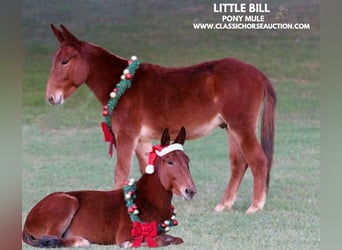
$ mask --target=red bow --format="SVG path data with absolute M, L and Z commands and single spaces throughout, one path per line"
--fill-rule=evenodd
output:
M 102 122 L 101 125 L 104 135 L 104 138 L 105 142 L 109 142 L 109 151 L 108 153 L 110 157 L 112 157 L 113 151 L 113 144 L 116 148 L 116 140 L 113 131 L 109 128 L 105 122 Z
M 157 222 L 145 223 L 141 223 L 137 221 L 133 222 L 133 227 L 131 231 L 131 235 L 133 238 L 133 243 L 132 247 L 136 248 L 141 246 L 141 243 L 143 242 L 144 238 L 150 248 L 158 246 L 155 240 L 155 238 L 157 235 L 158 230 L 157 229 Z

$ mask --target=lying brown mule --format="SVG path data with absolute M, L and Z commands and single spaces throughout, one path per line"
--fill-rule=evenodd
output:
M 35 205 L 29 213 L 26 219 L 22 234 L 24 242 L 35 247 L 67 247 L 86 246 L 92 244 L 118 244 L 123 247 L 138 247 L 142 244 L 151 247 L 165 246 L 171 244 L 181 244 L 183 239 L 166 234 L 170 227 L 178 224 L 171 203 L 173 192 L 186 200 L 191 200 L 196 193 L 196 189 L 189 170 L 189 159 L 182 149 L 185 139 L 185 129 L 182 128 L 173 144 L 170 144 L 170 137 L 167 128 L 163 133 L 160 145 L 155 146 L 150 154 L 150 165 L 146 167 L 146 172 L 137 182 L 129 179 L 123 189 L 111 191 L 82 191 L 60 192 L 53 193 L 47 196 Z

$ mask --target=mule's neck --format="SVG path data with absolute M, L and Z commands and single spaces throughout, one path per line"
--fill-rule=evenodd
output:
M 150 211 L 157 211 L 160 218 L 164 220 L 170 216 L 170 209 L 173 195 L 171 190 L 165 189 L 160 180 L 158 174 L 158 167 L 156 167 L 155 173 L 150 175 L 148 174 L 144 174 L 137 183 L 137 192 L 136 190 L 137 197 L 136 199 L 140 201 L 141 205 L 138 205 L 144 207 Z
M 89 73 L 87 78 L 86 83 L 91 90 L 95 95 L 102 105 L 107 104 L 109 98 L 109 94 L 120 80 L 121 74 L 128 64 L 127 60 L 120 58 L 101 47 L 88 43 L 84 42 L 82 48 L 84 51 L 85 58 L 88 63 L 89 67 Z

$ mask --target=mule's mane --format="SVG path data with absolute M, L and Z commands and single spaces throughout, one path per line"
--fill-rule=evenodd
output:
M 161 203 L 171 204 L 172 197 L 173 195 L 171 190 L 169 190 L 165 187 L 163 185 L 161 181 L 161 163 L 162 159 L 159 157 L 157 157 L 154 164 L 155 168 L 154 167 L 154 172 L 155 173 L 151 174 L 144 173 L 137 183 L 137 191 L 143 193 L 146 199 L 155 202 L 155 197 L 164 197 L 159 199 L 164 202 Z M 148 191 L 143 191 L 146 190 L 151 190 L 154 192 Z
M 160 167 L 156 167 L 155 173 L 151 175 L 145 174 L 139 179 L 136 185 L 137 186 L 136 193 L 137 197 L 135 201 L 139 208 L 145 211 L 158 210 L 159 212 L 154 214 L 159 216 L 158 220 L 161 221 L 167 219 L 171 215 L 167 212 L 171 206 L 173 194 L 171 190 L 167 190 L 162 184 L 159 175 L 160 171 Z M 149 220 L 149 218 L 142 218 L 144 220 Z M 161 161 L 159 158 L 157 161 Z M 149 216 L 145 214 L 145 216 Z
M 86 83 L 96 96 L 101 103 L 105 105 L 109 98 L 109 94 L 115 85 L 120 79 L 121 74 L 123 69 L 127 66 L 127 60 L 117 56 L 104 48 L 94 44 L 93 43 L 83 42 L 81 48 L 81 54 L 83 55 L 89 66 L 89 74 Z
M 108 102 L 110 93 L 120 79 L 122 72 L 128 65 L 128 59 L 126 59 L 116 55 L 110 51 L 96 44 L 84 41 L 80 41 L 81 45 L 78 46 L 83 57 L 87 62 L 89 66 L 89 72 L 88 77 L 85 82 L 95 95 L 102 105 L 104 105 Z M 189 74 L 194 76 L 196 75 L 201 78 L 205 79 L 205 75 L 212 71 L 217 61 L 212 61 L 181 67 L 170 67 L 149 63 L 141 63 L 139 71 L 141 72 L 140 77 L 137 73 L 138 81 L 143 81 L 144 78 L 149 77 L 152 72 L 155 75 L 151 77 L 156 79 L 162 76 L 170 75 L 170 77 L 175 77 L 179 76 L 183 77 Z

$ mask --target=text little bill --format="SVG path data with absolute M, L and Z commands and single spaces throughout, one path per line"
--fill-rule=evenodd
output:
M 270 13 L 270 10 L 267 3 L 218 3 L 214 3 L 213 6 L 213 12 L 216 13 L 265 13 Z

